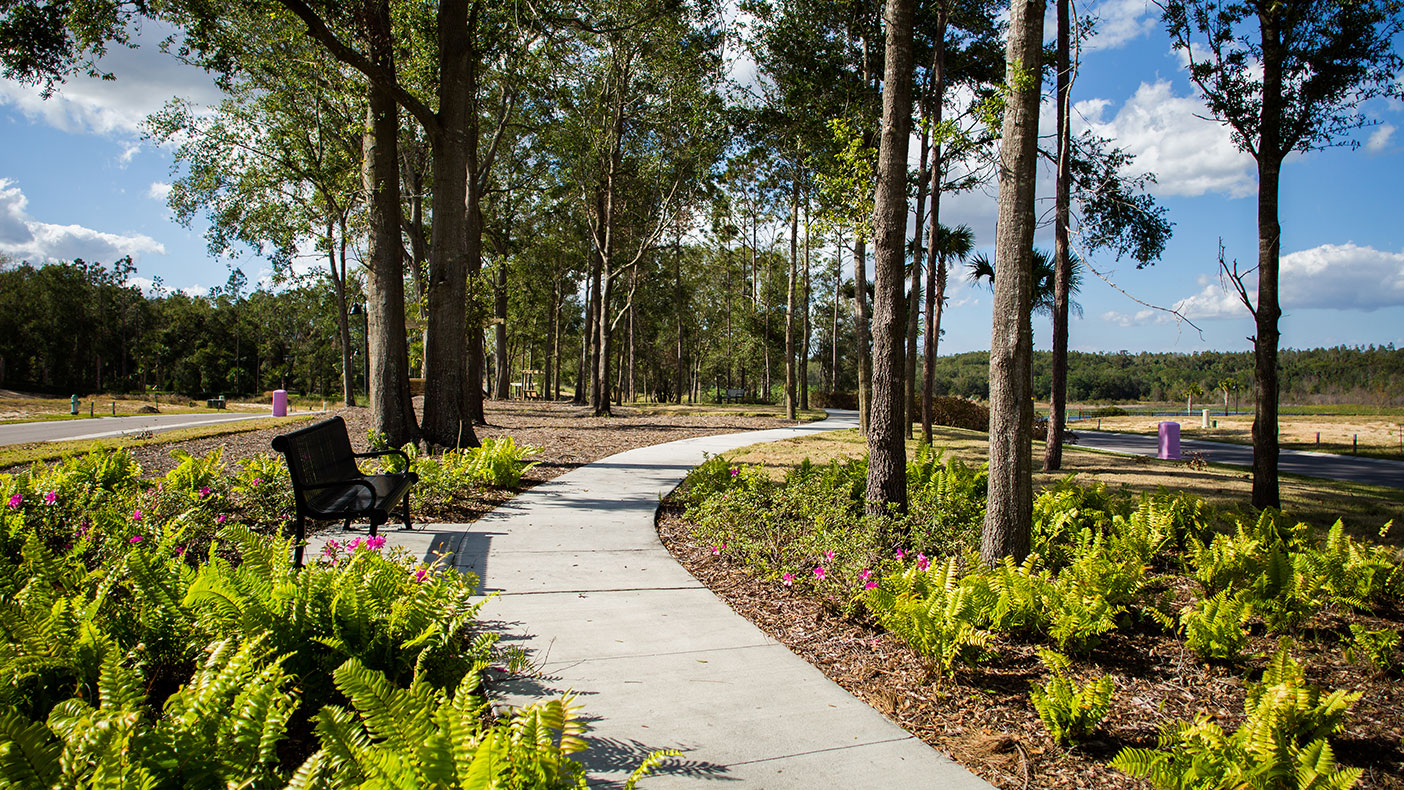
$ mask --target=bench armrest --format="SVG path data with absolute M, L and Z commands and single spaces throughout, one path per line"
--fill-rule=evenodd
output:
M 356 478 L 354 479 L 318 484 L 301 486 L 302 490 L 306 491 L 319 490 L 354 485 L 365 486 L 370 492 L 373 499 L 376 495 L 375 488 L 369 481 L 363 478 Z
M 412 464 L 406 453 L 399 449 L 393 448 L 362 453 L 352 453 L 353 457 L 358 458 L 367 458 L 391 455 L 399 455 L 403 460 L 407 471 L 411 469 Z

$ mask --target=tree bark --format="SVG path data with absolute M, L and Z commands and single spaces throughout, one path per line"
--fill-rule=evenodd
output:
M 811 298 L 811 288 L 810 227 L 808 209 L 808 195 L 806 192 L 804 209 L 805 213 L 804 225 L 805 229 L 804 248 L 803 288 L 802 311 L 803 315 L 802 334 L 799 368 L 799 408 L 806 411 L 810 408 L 809 401 L 809 359 L 811 351 L 811 338 L 812 332 L 810 312 Z
M 787 420 L 795 420 L 797 416 L 797 407 L 795 341 L 795 302 L 799 247 L 798 240 L 799 214 L 799 183 L 798 164 L 796 161 L 792 175 L 790 251 L 787 284 L 785 328 L 785 399 Z
M 917 347 L 919 320 L 921 313 L 923 248 L 922 241 L 925 218 L 925 202 L 928 186 L 926 179 L 919 179 L 915 213 L 916 225 L 914 236 L 914 255 L 911 267 L 911 287 L 907 296 L 907 330 L 906 339 L 904 409 L 904 434 L 907 439 L 912 439 L 912 424 L 919 419 L 916 397 L 917 362 Z M 930 139 L 929 128 L 922 128 L 918 174 L 925 174 L 930 152 Z
M 908 141 L 912 114 L 911 88 L 914 0 L 889 0 L 886 6 L 887 26 L 885 58 L 882 126 L 874 210 L 875 278 L 874 332 L 871 414 L 868 436 L 869 460 L 865 506 L 869 516 L 879 516 L 892 510 L 904 513 L 907 505 L 905 435 L 901 422 L 906 418 L 903 343 L 906 328 L 904 295 L 905 243 L 908 204 L 906 194 Z
M 1258 206 L 1259 258 L 1258 303 L 1255 313 L 1256 335 L 1254 341 L 1256 399 L 1255 416 L 1252 427 L 1253 455 L 1252 505 L 1259 509 L 1280 507 L 1278 471 L 1279 442 L 1278 431 L 1278 381 L 1277 360 L 1280 335 L 1278 324 L 1281 313 L 1278 291 L 1281 229 L 1278 216 L 1280 168 L 1284 153 L 1281 138 L 1283 103 L 1283 59 L 1285 54 L 1279 22 L 1279 11 L 1259 14 L 1262 46 L 1263 80 L 1258 165 L 1259 177 Z
M 352 349 L 346 295 L 344 226 L 341 246 L 342 254 L 341 263 L 338 267 L 337 248 L 335 241 L 335 223 L 328 219 L 327 235 L 329 266 L 329 275 L 332 282 L 337 312 L 338 339 L 340 346 L 342 365 L 342 381 L 344 405 L 355 406 L 354 393 L 354 371 L 351 353 Z
M 1032 407 L 1031 376 L 1032 339 L 1029 318 L 1032 271 L 1032 241 L 1036 218 L 1034 212 L 1042 33 L 1045 0 L 1012 0 L 1006 59 L 1006 90 L 1010 93 L 1003 120 L 996 240 L 996 267 L 990 359 L 989 481 L 980 557 L 991 566 L 1007 555 L 1021 562 L 1030 548 L 1032 499 L 1031 460 Z
M 373 87 L 368 95 L 367 132 L 363 138 L 363 183 L 368 211 L 369 236 L 368 240 L 367 315 L 370 367 L 369 396 L 372 430 L 385 436 L 390 444 L 397 447 L 419 439 L 409 392 L 408 361 L 404 315 L 403 268 L 401 264 L 399 176 L 396 150 L 398 139 L 398 108 L 393 98 Z M 383 0 L 377 6 L 377 18 L 389 29 L 389 4 Z M 391 57 L 388 45 L 381 54 L 387 60 Z
M 508 296 L 507 257 L 504 253 L 500 258 L 494 281 L 494 317 L 493 326 L 495 353 L 495 384 L 494 399 L 505 400 L 509 398 L 511 377 L 509 367 L 507 327 L 508 313 Z
M 866 245 L 861 236 L 855 241 L 853 266 L 855 285 L 855 330 L 858 346 L 858 367 L 857 376 L 860 431 L 866 436 L 870 424 L 871 402 L 871 339 L 867 307 L 866 256 Z
M 1044 460 L 1044 471 L 1061 470 L 1064 428 L 1066 421 L 1066 388 L 1068 357 L 1069 315 L 1069 295 L 1072 267 L 1069 248 L 1070 185 L 1070 112 L 1071 66 L 1069 57 L 1070 35 L 1069 0 L 1057 0 L 1057 95 L 1056 99 L 1057 151 L 1055 197 L 1054 298 L 1052 323 L 1051 380 L 1050 405 Z
M 946 277 L 945 262 L 939 251 L 941 189 L 942 145 L 938 136 L 932 147 L 930 179 L 931 212 L 927 245 L 925 302 L 927 307 L 924 323 L 921 426 L 923 443 L 930 445 L 933 439 L 932 426 L 933 421 L 934 371 L 940 333 L 940 319 L 944 305 Z M 945 79 L 944 59 L 947 18 L 945 2 L 937 2 L 937 22 L 932 60 L 932 88 L 930 100 L 930 119 L 933 128 L 939 128 L 943 118 Z
M 470 117 L 470 97 L 476 93 L 476 76 L 470 44 L 468 3 L 464 0 L 444 0 L 438 14 L 438 37 L 440 42 L 439 133 L 431 136 L 434 160 L 431 236 L 427 296 L 429 322 L 425 334 L 424 365 L 425 385 L 423 431 L 426 442 L 443 447 L 457 447 L 463 439 L 471 446 L 477 446 L 467 396 L 469 388 L 480 392 L 477 376 L 471 376 L 463 354 L 465 334 L 480 334 L 475 327 L 468 329 L 466 310 L 466 290 L 471 252 L 469 247 L 473 209 L 470 185 L 477 142 L 476 119 Z

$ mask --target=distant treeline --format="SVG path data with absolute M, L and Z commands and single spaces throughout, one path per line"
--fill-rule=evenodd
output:
M 58 393 L 173 391 L 193 397 L 252 393 L 280 387 L 301 393 L 340 393 L 340 354 L 332 295 L 326 287 L 293 287 L 275 292 L 260 289 L 244 295 L 238 279 L 204 297 L 159 289 L 149 295 L 127 282 L 133 268 L 126 258 L 108 267 L 81 261 L 36 267 L 28 264 L 0 265 L 0 387 Z
M 334 298 L 324 282 L 246 293 L 237 277 L 208 295 L 194 296 L 158 288 L 147 294 L 128 282 L 134 268 L 125 258 L 109 267 L 79 261 L 41 266 L 0 263 L 0 386 L 61 394 L 103 391 L 142 392 L 156 390 L 198 397 L 260 393 L 274 388 L 335 398 L 341 391 L 341 367 Z M 1244 405 L 1253 403 L 1251 352 L 1149 353 L 1072 353 L 1069 361 L 1068 388 L 1071 401 L 1182 401 L 1193 387 L 1196 401 L 1223 403 L 1222 381 L 1238 382 L 1234 395 Z M 1390 346 L 1282 351 L 1280 359 L 1284 403 L 1361 403 L 1371 405 L 1404 405 L 1404 351 Z M 937 358 L 935 394 L 988 398 L 988 354 L 972 352 Z M 810 388 L 828 390 L 830 358 L 829 304 L 816 301 Z M 721 372 L 704 376 L 705 383 L 742 387 L 764 380 L 762 371 L 747 377 L 747 360 L 757 363 L 762 355 L 742 353 L 733 342 L 729 365 L 737 368 L 735 377 Z M 840 392 L 854 387 L 849 354 L 853 341 L 846 321 L 840 324 L 841 373 L 838 382 Z M 354 376 L 358 390 L 363 384 L 363 323 L 353 315 L 351 325 Z M 1046 399 L 1050 385 L 1048 352 L 1034 353 L 1034 392 Z M 411 337 L 411 362 L 418 366 L 419 337 Z M 562 343 L 579 345 L 567 335 Z
M 1237 382 L 1238 389 L 1232 393 L 1245 404 L 1253 402 L 1252 382 L 1253 352 L 1139 353 L 1123 352 L 1105 353 L 1070 352 L 1068 368 L 1068 398 L 1074 402 L 1107 401 L 1182 401 L 1189 390 L 1195 390 L 1195 401 L 1223 402 L 1222 382 Z M 1358 403 L 1378 406 L 1404 405 L 1404 351 L 1388 346 L 1343 347 L 1303 350 L 1282 349 L 1279 358 L 1282 402 L 1302 404 Z M 972 352 L 939 358 L 934 377 L 938 394 L 978 398 L 988 398 L 988 353 Z M 1034 393 L 1045 399 L 1050 391 L 1050 353 L 1034 353 Z

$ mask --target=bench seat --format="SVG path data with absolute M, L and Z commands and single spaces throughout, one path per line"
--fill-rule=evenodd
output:
M 356 459 L 395 455 L 401 456 L 408 468 L 409 460 L 402 451 L 394 449 L 357 454 L 352 450 L 344 419 L 338 416 L 274 438 L 271 446 L 283 455 L 287 463 L 294 493 L 296 520 L 294 564 L 301 566 L 306 520 L 343 520 L 348 528 L 353 520 L 367 519 L 369 523 L 369 534 L 375 537 L 379 526 L 397 514 L 406 529 L 412 529 L 408 491 L 419 479 L 417 473 L 363 474 L 356 463 Z

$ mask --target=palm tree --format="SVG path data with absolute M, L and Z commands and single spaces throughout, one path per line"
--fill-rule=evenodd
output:
M 970 226 L 962 224 L 953 228 L 942 225 L 938 226 L 934 250 L 936 254 L 936 269 L 928 274 L 927 290 L 928 307 L 924 329 L 925 336 L 923 349 L 924 363 L 922 399 L 922 441 L 929 445 L 932 441 L 933 399 L 933 381 L 935 362 L 941 330 L 941 319 L 945 302 L 948 266 L 952 262 L 964 262 L 974 249 L 974 233 Z
M 1036 248 L 1033 252 L 1033 281 L 1030 314 L 1051 315 L 1054 304 L 1055 269 L 1052 253 Z M 983 252 L 971 258 L 967 266 L 967 280 L 973 285 L 986 284 L 992 288 L 995 274 L 994 263 Z M 1069 290 L 1070 295 L 1079 293 L 1082 280 L 1082 268 L 1078 259 L 1073 256 Z M 1083 316 L 1083 308 L 1079 303 L 1070 301 L 1069 309 L 1079 317 Z

